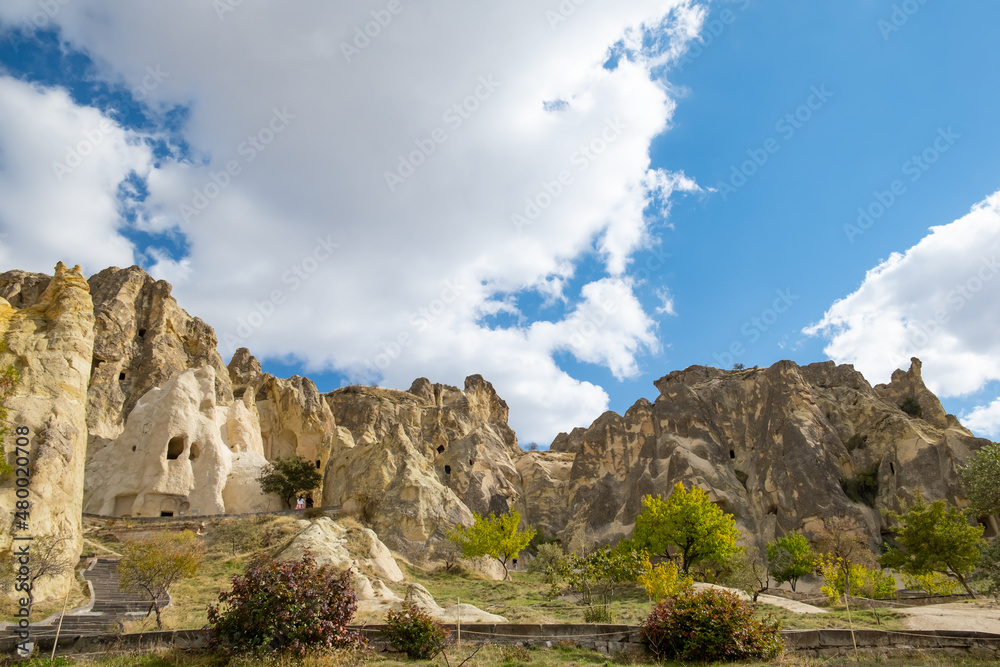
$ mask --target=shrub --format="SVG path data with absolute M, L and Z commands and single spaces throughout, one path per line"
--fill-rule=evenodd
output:
M 302 515 L 304 519 L 314 519 L 322 517 L 326 515 L 326 512 L 324 508 L 314 506 L 306 509 Z
M 529 650 L 523 646 L 509 645 L 505 645 L 500 648 L 500 667 L 517 667 L 531 662 L 532 658 Z
M 905 587 L 912 590 L 922 590 L 926 592 L 931 596 L 949 596 L 955 594 L 959 587 L 959 582 L 939 572 L 931 572 L 917 575 L 902 573 L 902 582 Z
M 912 417 L 921 418 L 922 416 L 922 409 L 916 398 L 912 397 L 907 397 L 899 404 L 899 408 L 904 412 Z
M 412 659 L 431 659 L 444 648 L 451 633 L 431 618 L 431 616 L 412 603 L 404 602 L 401 611 L 397 612 L 391 610 L 387 613 L 386 624 L 383 634 L 397 648 L 403 651 Z
M 855 477 L 841 480 L 841 487 L 847 497 L 854 502 L 862 503 L 871 507 L 875 506 L 879 490 L 878 464 L 869 469 L 858 471 Z
M 357 599 L 350 585 L 350 571 L 337 573 L 327 565 L 319 566 L 308 551 L 301 560 L 280 562 L 263 553 L 254 555 L 248 564 L 244 574 L 234 576 L 232 590 L 219 593 L 219 605 L 208 605 L 210 648 L 230 653 L 242 653 L 262 647 L 304 655 L 310 647 L 339 648 L 358 646 L 363 642 L 358 635 L 345 627 L 357 609 Z
M 870 569 L 859 563 L 851 563 L 849 567 L 850 585 L 851 594 L 860 597 L 872 599 L 886 599 L 893 596 L 897 587 L 895 579 L 891 573 L 874 568 Z M 845 574 L 842 560 L 827 557 L 819 561 L 819 568 L 824 580 L 821 590 L 828 597 L 831 602 L 838 600 L 845 592 Z
M 614 619 L 610 610 L 605 606 L 594 606 L 584 609 L 584 623 L 598 623 L 609 624 L 614 623 Z
M 778 622 L 770 616 L 766 619 L 756 618 L 753 607 L 731 592 L 710 589 L 698 592 L 687 590 L 660 603 L 647 618 L 643 626 L 642 633 L 645 641 L 658 660 L 668 659 L 702 661 L 772 660 L 780 654 L 783 644 Z

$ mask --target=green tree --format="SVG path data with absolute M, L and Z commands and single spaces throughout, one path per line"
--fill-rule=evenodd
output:
M 1000 514 L 1000 443 L 993 443 L 982 448 L 970 456 L 965 465 L 958 469 L 964 486 L 970 500 L 969 511 L 981 516 Z
M 203 552 L 194 533 L 186 530 L 179 533 L 159 533 L 147 540 L 124 541 L 121 548 L 123 556 L 117 567 L 121 589 L 127 591 L 144 593 L 150 597 L 151 604 L 147 614 L 155 612 L 158 629 L 162 629 L 161 611 L 166 601 L 169 588 L 181 579 L 194 577 L 203 558 Z
M 896 546 L 890 548 L 879 560 L 882 565 L 909 574 L 923 574 L 931 572 L 939 572 L 956 579 L 972 597 L 977 597 L 966 581 L 966 575 L 976 567 L 984 543 L 982 539 L 983 527 L 969 525 L 967 517 L 958 508 L 943 500 L 938 500 L 928 504 L 918 491 L 915 502 L 901 513 L 890 511 L 886 513 L 887 518 L 899 523 L 895 536 Z
M 498 517 L 491 513 L 487 518 L 473 512 L 475 522 L 472 527 L 458 526 L 448 534 L 448 538 L 461 547 L 465 558 L 476 558 L 486 555 L 494 558 L 500 562 L 504 569 L 505 579 L 509 579 L 507 564 L 521 552 L 530 543 L 536 532 L 534 528 L 519 529 L 520 515 L 516 510 Z
M 793 531 L 766 544 L 770 574 L 779 585 L 785 582 L 790 583 L 793 593 L 796 589 L 796 583 L 800 577 L 809 574 L 815 570 L 815 556 L 807 538 L 797 531 Z
M 659 496 L 646 496 L 643 500 L 644 509 L 636 519 L 633 537 L 637 548 L 645 549 L 651 554 L 659 554 L 678 562 L 682 571 L 687 575 L 692 566 L 709 559 L 722 563 L 738 552 L 739 548 L 736 544 L 739 534 L 733 516 L 725 513 L 709 500 L 708 493 L 695 485 L 687 491 L 682 483 L 678 481 L 666 502 Z
M 301 494 L 309 493 L 317 488 L 322 480 L 322 476 L 313 463 L 300 456 L 293 456 L 282 458 L 278 458 L 266 465 L 257 479 L 264 493 L 278 495 L 289 508 L 293 507 L 293 500 Z

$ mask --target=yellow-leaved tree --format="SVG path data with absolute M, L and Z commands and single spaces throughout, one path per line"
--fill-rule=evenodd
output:
M 165 606 L 169 588 L 179 580 L 193 577 L 201 563 L 204 553 L 196 535 L 189 530 L 178 533 L 159 533 L 147 540 L 125 541 L 122 546 L 123 557 L 117 567 L 121 590 L 142 593 L 150 597 L 150 607 L 147 614 L 155 612 L 157 628 L 162 630 L 161 610 Z
M 520 514 L 515 511 L 497 517 L 492 513 L 485 518 L 473 512 L 475 523 L 472 527 L 458 526 L 448 533 L 448 538 L 460 546 L 465 558 L 476 558 L 486 555 L 497 559 L 504 568 L 505 580 L 509 579 L 507 564 L 526 548 L 536 533 L 534 528 L 520 529 Z
M 739 533 L 732 515 L 725 513 L 711 501 L 707 492 L 695 485 L 688 491 L 681 482 L 677 482 L 668 500 L 647 495 L 643 500 L 644 509 L 636 519 L 633 539 L 637 548 L 646 550 L 652 555 L 661 555 L 674 561 L 686 576 L 691 567 L 708 559 L 723 564 L 740 551 L 737 542 Z

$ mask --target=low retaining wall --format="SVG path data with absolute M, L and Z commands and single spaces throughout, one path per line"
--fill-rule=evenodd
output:
M 301 509 L 278 510 L 249 513 L 202 514 L 196 513 L 183 514 L 169 517 L 147 517 L 113 516 L 88 513 L 82 513 L 83 517 L 91 519 L 120 522 L 148 523 L 169 522 L 198 522 L 202 520 L 212 520 L 222 518 L 229 519 L 268 516 L 300 516 L 310 511 L 322 511 L 324 515 L 333 517 L 340 514 L 341 506 L 325 506 Z
M 786 653 L 809 657 L 828 657 L 853 654 L 856 646 L 859 653 L 867 657 L 915 657 L 933 655 L 992 659 L 1000 657 L 1000 635 L 979 632 L 858 630 L 853 633 L 848 629 L 782 631 Z M 462 624 L 461 639 L 463 643 L 494 643 L 549 648 L 561 645 L 572 645 L 612 655 L 618 652 L 639 652 L 645 650 L 637 626 L 568 624 L 562 625 L 500 624 Z M 113 634 L 82 636 L 67 634 L 60 637 L 57 652 L 61 655 L 145 651 L 174 646 L 184 648 L 203 648 L 208 643 L 205 630 L 182 630 L 119 635 Z M 365 636 L 373 650 L 380 652 L 395 650 L 381 636 L 382 625 L 350 626 Z M 48 636 L 34 639 L 42 656 L 51 653 L 54 638 Z M 16 651 L 15 639 L 0 640 L 0 655 L 13 655 Z M 452 639 L 458 640 L 457 625 L 446 625 L 452 632 Z
M 992 659 L 1000 657 L 1000 635 L 977 632 L 943 631 L 897 631 L 863 630 L 852 631 L 839 629 L 835 630 L 797 630 L 783 631 L 786 652 L 809 657 L 828 657 L 854 654 L 856 644 L 858 652 L 864 656 L 918 657 L 932 655 Z

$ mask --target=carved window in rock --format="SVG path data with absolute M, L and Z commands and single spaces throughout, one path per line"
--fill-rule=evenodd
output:
M 185 447 L 184 436 L 174 436 L 168 443 L 166 455 L 167 460 L 175 460 L 179 458 L 183 452 Z

